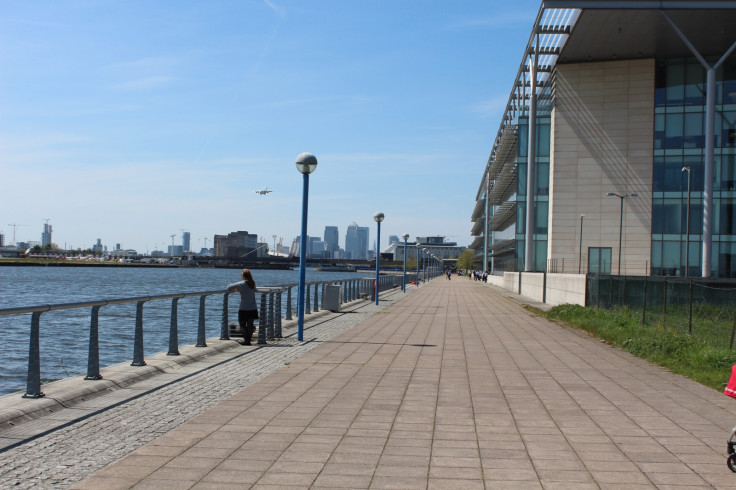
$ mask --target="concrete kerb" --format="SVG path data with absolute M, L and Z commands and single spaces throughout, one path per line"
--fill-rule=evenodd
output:
M 102 368 L 100 372 L 103 380 L 85 380 L 83 375 L 67 378 L 41 385 L 45 396 L 40 398 L 23 398 L 24 391 L 20 391 L 0 397 L 0 429 L 12 427 L 24 422 L 30 421 L 109 393 L 128 387 L 161 374 L 172 373 L 192 363 L 205 361 L 209 358 L 218 357 L 217 362 L 243 354 L 242 345 L 234 340 L 220 340 L 218 336 L 206 340 L 207 347 L 197 347 L 193 344 L 180 347 L 180 356 L 170 356 L 165 352 L 160 352 L 145 358 L 146 366 L 131 366 L 129 361 Z M 321 310 L 305 316 L 306 321 L 311 322 L 334 312 L 327 310 Z M 296 329 L 297 320 L 282 321 L 282 331 Z M 364 303 L 366 299 L 359 299 L 351 302 L 343 303 L 341 307 L 351 307 Z

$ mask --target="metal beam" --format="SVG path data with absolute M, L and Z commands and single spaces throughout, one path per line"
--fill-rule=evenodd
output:
M 730 0 L 544 0 L 542 3 L 542 9 L 577 9 L 600 10 L 714 10 L 731 9 L 736 8 L 736 1 Z

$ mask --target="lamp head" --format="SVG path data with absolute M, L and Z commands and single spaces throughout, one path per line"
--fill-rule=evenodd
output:
M 304 152 L 297 156 L 295 164 L 298 171 L 303 174 L 310 174 L 314 172 L 316 168 L 318 163 L 316 158 L 313 154 Z
M 409 235 L 410 234 L 404 234 L 402 237 L 405 242 L 408 241 Z
M 631 197 L 638 197 L 638 194 L 636 193 L 632 193 L 628 196 Z
M 384 219 L 384 213 L 380 212 L 378 212 L 374 214 L 374 220 L 379 223 L 383 221 Z

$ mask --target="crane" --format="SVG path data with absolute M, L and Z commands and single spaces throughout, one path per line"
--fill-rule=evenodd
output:
M 12 245 L 15 246 L 16 244 L 16 233 L 17 227 L 26 226 L 28 226 L 27 225 L 12 223 L 14 224 L 8 224 L 8 226 L 12 226 L 13 228 L 13 240 Z

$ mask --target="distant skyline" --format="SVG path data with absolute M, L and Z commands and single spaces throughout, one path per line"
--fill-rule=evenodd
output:
M 380 248 L 387 246 L 388 235 L 441 236 L 468 246 L 479 171 L 485 166 L 524 46 L 539 7 L 539 1 L 496 2 L 480 1 L 335 1 L 221 0 L 216 2 L 40 0 L 32 2 L 0 2 L 0 229 L 10 244 L 16 223 L 16 241 L 39 241 L 46 221 L 53 227 L 53 242 L 63 247 L 89 248 L 100 238 L 105 245 L 145 251 L 166 250 L 174 233 L 181 244 L 182 229 L 191 233 L 191 248 L 212 247 L 212 236 L 245 229 L 271 241 L 274 234 L 288 244 L 300 231 L 302 178 L 293 162 L 305 150 L 316 155 L 320 164 L 310 179 L 308 234 L 321 237 L 326 224 L 340 227 L 341 240 L 352 220 L 375 233 L 374 212 L 384 212 Z M 264 195 L 253 192 L 267 188 L 274 192 Z

